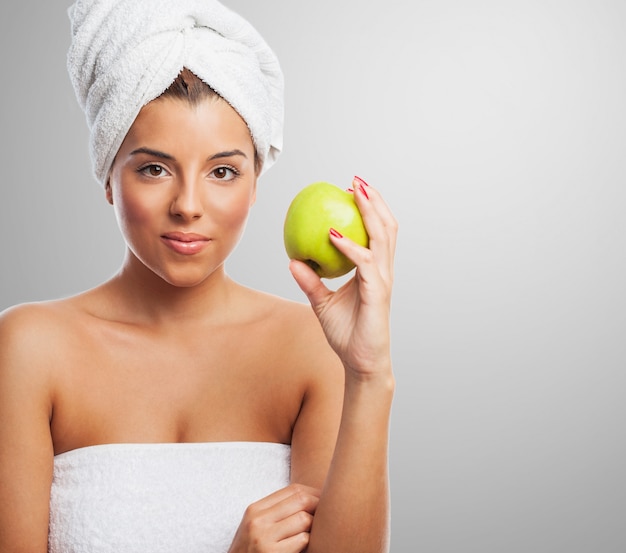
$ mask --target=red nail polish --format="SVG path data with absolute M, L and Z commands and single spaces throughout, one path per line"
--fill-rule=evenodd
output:
M 353 193 L 354 192 L 353 188 L 347 188 L 346 191 L 350 193 Z
M 354 180 L 355 179 L 360 183 L 366 186 L 369 186 L 367 182 L 358 176 L 354 176 Z
M 331 235 L 337 238 L 343 238 L 343 235 L 333 228 L 329 228 L 331 229 L 329 231 Z
M 364 186 L 361 184 L 360 183 L 359 188 L 360 192 L 364 195 L 366 199 L 369 199 L 369 197 L 366 191 Z

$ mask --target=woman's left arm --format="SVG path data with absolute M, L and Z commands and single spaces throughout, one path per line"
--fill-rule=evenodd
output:
M 333 244 L 357 265 L 355 276 L 336 291 L 330 291 L 313 271 L 303 263 L 292 261 L 290 267 L 292 274 L 310 301 L 329 343 L 343 364 L 345 375 L 343 407 L 336 443 L 311 530 L 308 553 L 382 553 L 388 550 L 389 523 L 388 441 L 390 412 L 395 383 L 392 370 L 390 347 L 390 310 L 397 223 L 378 191 L 357 178 L 353 181 L 355 200 L 363 217 L 370 239 L 368 249 L 334 233 L 328 233 Z

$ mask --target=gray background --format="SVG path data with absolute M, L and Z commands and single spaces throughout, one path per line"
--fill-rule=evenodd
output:
M 329 1 L 232 0 L 229 5 L 253 21 L 281 58 L 287 82 L 285 151 L 278 164 L 261 179 L 258 201 L 241 244 L 228 265 L 230 275 L 246 284 L 298 300 L 304 299 L 288 274 L 281 233 L 283 215 L 292 196 L 307 183 L 323 179 L 347 187 L 355 172 L 381 189 L 401 224 L 393 312 L 394 356 L 398 387 L 393 413 L 391 449 L 393 553 L 529 553 L 622 553 L 626 551 L 625 402 L 626 163 L 626 2 L 615 0 L 503 0 Z M 111 210 L 90 173 L 85 123 L 64 70 L 69 30 L 65 1 L 21 0 L 0 6 L 0 52 L 2 79 L 0 110 L 1 172 L 0 232 L 3 248 L 0 278 L 0 309 L 21 302 L 65 296 L 95 285 L 116 272 L 124 250 Z

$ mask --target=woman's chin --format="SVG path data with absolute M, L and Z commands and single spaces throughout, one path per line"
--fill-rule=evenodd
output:
M 211 272 L 191 271 L 180 271 L 159 275 L 166 283 L 175 288 L 193 288 L 205 284 L 218 278 L 221 273 L 220 269 L 217 269 Z

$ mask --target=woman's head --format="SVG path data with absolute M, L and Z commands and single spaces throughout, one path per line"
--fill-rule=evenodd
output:
M 163 95 L 147 104 L 140 112 L 126 135 L 114 161 L 105 187 L 108 200 L 114 207 L 120 228 L 128 247 L 128 262 L 142 271 L 146 268 L 166 282 L 179 287 L 196 286 L 221 269 L 224 262 L 240 238 L 256 195 L 257 168 L 255 147 L 246 123 L 230 105 L 188 76 L 178 80 Z
M 68 68 L 78 99 L 86 114 L 91 133 L 90 147 L 95 177 L 104 185 L 114 158 L 133 122 L 143 107 L 159 96 L 174 83 L 177 95 L 186 85 L 188 77 L 180 77 L 183 68 L 200 79 L 236 110 L 248 127 L 256 148 L 260 170 L 266 171 L 276 159 L 282 147 L 283 103 L 283 78 L 278 61 L 266 42 L 248 22 L 215 0 L 78 0 L 69 10 L 72 26 L 72 41 L 68 55 Z

